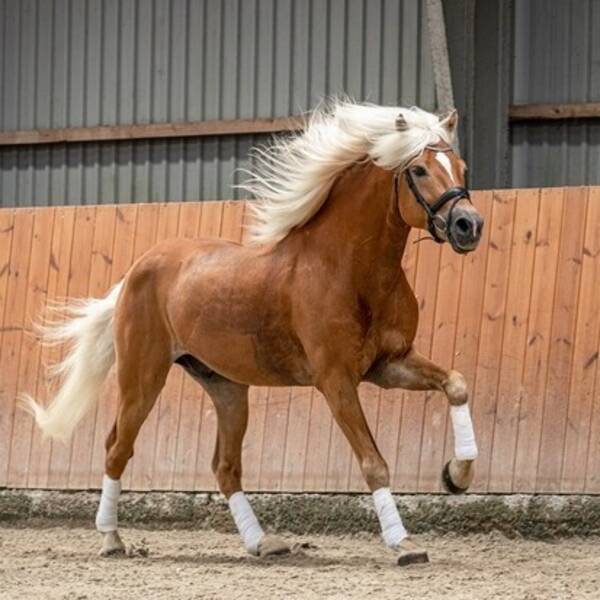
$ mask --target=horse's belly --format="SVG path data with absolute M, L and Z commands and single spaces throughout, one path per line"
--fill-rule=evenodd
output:
M 197 336 L 187 344 L 185 350 L 219 374 L 231 380 L 250 385 L 269 386 L 296 385 L 309 385 L 312 381 L 305 359 L 291 343 L 282 343 L 281 338 L 276 345 L 265 342 L 261 335 L 248 335 L 211 331 L 207 331 Z

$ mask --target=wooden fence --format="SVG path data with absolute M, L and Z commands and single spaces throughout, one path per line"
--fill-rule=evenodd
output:
M 417 348 L 443 365 L 453 365 L 465 374 L 472 390 L 472 409 L 480 450 L 474 492 L 521 492 L 600 493 L 600 403 L 597 390 L 600 320 L 600 187 L 477 192 L 474 201 L 486 219 L 485 238 L 477 252 L 462 258 L 448 248 L 426 243 L 410 245 L 403 264 L 420 300 L 421 312 Z M 105 396 L 95 412 L 81 424 L 70 445 L 43 441 L 28 415 L 15 407 L 16 392 L 29 392 L 42 399 L 46 397 L 43 367 L 57 351 L 39 348 L 30 323 L 48 298 L 101 295 L 125 274 L 133 260 L 161 238 L 212 235 L 241 239 L 244 203 L 223 202 L 150 205 L 92 206 L 0 210 L 0 487 L 93 488 L 100 484 L 104 455 L 103 442 L 115 415 L 114 379 L 110 376 Z M 323 398 L 311 388 L 255 389 L 251 393 L 251 421 L 244 445 L 246 489 L 268 491 L 353 491 L 366 489 L 347 443 L 333 422 Z M 210 468 L 216 425 L 212 403 L 179 367 L 174 367 L 158 403 L 143 428 L 125 476 L 126 487 L 138 489 L 212 490 L 216 488 Z M 453 450 L 446 400 L 441 394 L 387 391 L 366 384 L 361 391 L 363 406 L 381 450 L 390 465 L 394 490 L 406 492 L 438 492 L 441 467 Z

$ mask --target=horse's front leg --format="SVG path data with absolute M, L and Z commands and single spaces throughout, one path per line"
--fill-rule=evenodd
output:
M 337 373 L 331 373 L 317 385 L 325 396 L 334 417 L 353 449 L 366 482 L 372 493 L 377 514 L 380 522 L 383 540 L 390 548 L 398 552 L 397 564 L 402 565 L 428 561 L 427 553 L 408 537 L 390 490 L 389 470 L 376 445 L 361 407 L 356 387 L 347 376 Z
M 447 490 L 452 493 L 461 493 L 466 491 L 472 482 L 474 471 L 473 463 L 478 453 L 468 403 L 467 385 L 463 375 L 457 371 L 443 369 L 421 355 L 416 350 L 412 349 L 405 355 L 381 362 L 368 373 L 366 379 L 384 388 L 401 388 L 411 390 L 439 390 L 445 392 L 450 405 L 450 415 L 453 427 L 455 444 L 455 456 L 443 469 L 442 480 Z

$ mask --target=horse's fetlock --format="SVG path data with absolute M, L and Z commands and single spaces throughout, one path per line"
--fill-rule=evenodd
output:
M 240 466 L 230 461 L 222 460 L 217 465 L 215 471 L 215 475 L 219 484 L 220 489 L 225 493 L 229 490 L 233 490 L 238 489 L 241 479 L 241 470 Z
M 364 459 L 361 464 L 361 469 L 369 488 L 373 490 L 385 487 L 389 487 L 389 470 L 386 463 L 381 459 Z

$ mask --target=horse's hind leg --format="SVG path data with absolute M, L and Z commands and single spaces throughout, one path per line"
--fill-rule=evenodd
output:
M 447 491 L 455 494 L 465 492 L 472 482 L 474 471 L 473 465 L 478 453 L 468 403 L 467 387 L 464 376 L 457 371 L 443 369 L 421 355 L 412 348 L 407 354 L 377 366 L 367 374 L 367 380 L 386 388 L 402 388 L 412 390 L 439 390 L 445 393 L 450 405 L 450 415 L 454 431 L 455 445 L 455 457 L 445 465 L 442 474 L 442 481 Z
M 120 479 L 125 468 L 134 451 L 134 443 L 140 428 L 151 410 L 165 382 L 171 363 L 168 341 L 164 332 L 156 331 L 156 327 L 149 329 L 137 328 L 138 335 L 129 326 L 123 334 L 118 327 L 115 341 L 117 349 L 118 409 L 116 420 L 106 441 L 106 457 L 101 499 L 96 519 L 96 527 L 103 535 L 103 544 L 99 555 L 104 556 L 124 552 L 124 546 L 119 536 L 117 526 L 117 504 L 121 489 Z M 152 331 L 150 339 L 145 331 Z
M 248 412 L 248 386 L 239 384 L 223 378 L 214 372 L 207 376 L 194 375 L 204 388 L 214 403 L 218 419 L 218 434 L 212 466 L 221 492 L 226 496 L 235 522 L 248 552 L 263 557 L 290 552 L 287 544 L 275 536 L 265 535 L 242 489 L 241 481 L 242 469 L 242 442 L 247 428 Z

